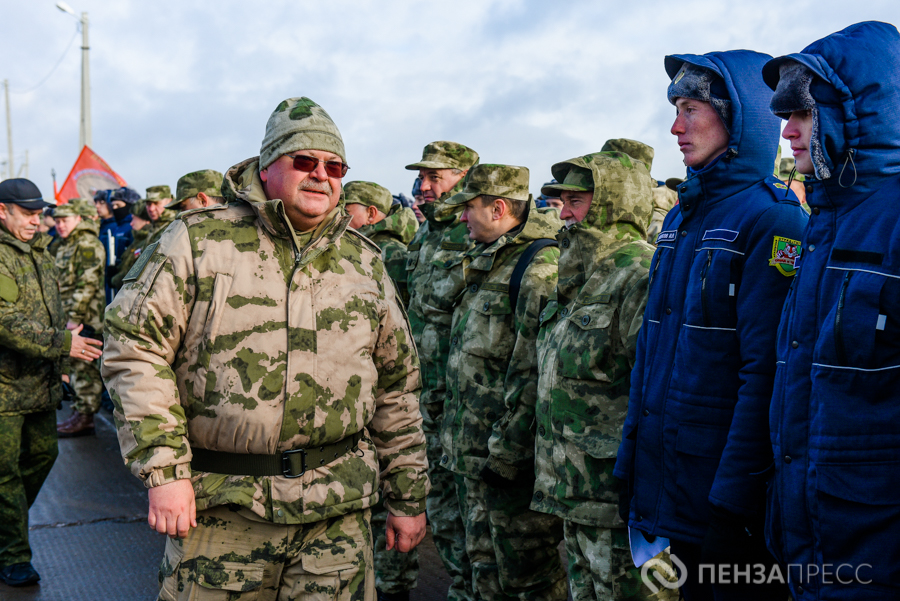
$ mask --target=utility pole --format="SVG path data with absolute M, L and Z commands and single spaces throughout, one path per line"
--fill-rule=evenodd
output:
M 92 147 L 91 124 L 90 89 L 89 62 L 89 52 L 88 13 L 82 11 L 80 20 L 83 34 L 82 51 L 81 113 L 80 136 L 81 147 L 87 146 Z
M 8 79 L 4 79 L 4 85 L 6 108 L 6 120 L 8 144 L 8 174 L 10 179 L 14 177 L 14 168 L 13 149 L 11 127 L 11 119 L 9 97 L 9 88 Z

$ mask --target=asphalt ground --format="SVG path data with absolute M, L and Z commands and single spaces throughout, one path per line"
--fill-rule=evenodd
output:
M 147 508 L 147 490 L 123 465 L 110 413 L 101 410 L 95 419 L 97 436 L 59 440 L 60 454 L 30 513 L 30 540 L 34 556 L 33 564 L 43 579 L 37 586 L 12 588 L 0 583 L 0 601 L 54 601 L 107 600 L 111 601 L 152 600 L 157 598 L 158 588 L 157 574 L 164 547 L 164 536 L 151 531 L 146 522 Z M 420 545 L 420 571 L 418 587 L 411 592 L 411 601 L 445 599 L 450 580 L 437 555 L 429 533 Z M 60 421 L 70 413 L 67 408 L 59 413 Z

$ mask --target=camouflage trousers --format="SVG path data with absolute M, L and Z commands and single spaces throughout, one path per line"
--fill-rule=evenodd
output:
M 566 520 L 564 524 L 565 534 L 565 544 L 568 560 L 569 583 L 573 601 L 678 601 L 679 595 L 678 590 L 665 588 L 654 580 L 652 585 L 660 590 L 655 593 L 642 581 L 640 568 L 634 565 L 631 555 L 627 529 L 589 526 Z M 660 577 L 673 582 L 677 580 L 676 572 L 666 551 L 653 558 L 668 565 L 668 574 L 663 570 L 652 568 Z
M 28 536 L 28 512 L 53 465 L 58 454 L 55 410 L 22 415 L 0 416 L 0 567 L 15 563 L 31 561 L 32 557 Z
M 165 553 L 159 572 L 160 589 L 159 600 L 171 601 L 240 600 L 271 601 L 306 600 L 375 601 L 375 593 L 369 509 L 308 524 L 283 525 L 265 521 L 245 509 L 232 510 L 223 505 L 197 513 L 198 528 L 192 529 L 185 539 L 167 538 Z
M 99 411 L 103 386 L 98 360 L 89 363 L 82 361 L 73 361 L 73 366 L 70 374 L 71 384 L 75 392 L 75 399 L 72 404 L 72 409 L 86 415 L 92 415 Z
M 562 520 L 558 517 L 529 510 L 532 493 L 531 487 L 502 489 L 490 487 L 481 480 L 460 477 L 459 501 L 464 517 L 466 532 L 466 548 L 472 567 L 476 597 L 485 601 L 496 601 L 516 599 L 540 601 L 565 601 L 567 597 L 566 575 L 561 562 L 558 548 L 563 536 Z
M 431 484 L 431 490 L 426 501 L 427 515 L 431 528 L 433 541 L 439 556 L 451 579 L 447 601 L 472 601 L 476 598 L 472 581 L 472 570 L 465 546 L 465 531 L 458 499 L 458 482 L 463 479 L 440 466 L 440 460 L 443 453 L 438 434 L 433 432 L 425 432 L 428 458 L 428 474 Z
M 419 570 L 418 547 L 407 553 L 403 553 L 395 549 L 387 550 L 386 523 L 388 512 L 382 501 L 372 508 L 371 526 L 374 538 L 374 554 L 375 586 L 380 592 L 395 594 L 414 589 L 417 585 L 418 574 Z

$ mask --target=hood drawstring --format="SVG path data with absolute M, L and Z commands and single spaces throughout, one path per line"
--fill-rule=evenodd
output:
M 855 166 L 855 163 L 852 158 L 855 153 L 855 149 L 848 149 L 847 157 L 842 167 L 840 175 L 838 181 L 839 185 L 843 188 L 849 188 L 856 184 L 857 178 L 857 170 Z M 848 187 L 842 184 L 842 179 L 843 175 L 848 163 L 849 162 L 853 168 L 853 174 L 854 172 L 853 180 Z
M 785 199 L 787 199 L 789 194 L 791 185 L 794 180 L 795 175 L 797 172 L 796 166 L 795 165 L 790 173 L 789 178 L 787 184 L 787 189 L 785 193 Z

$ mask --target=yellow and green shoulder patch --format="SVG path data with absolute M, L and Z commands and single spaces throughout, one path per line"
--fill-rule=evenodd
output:
M 800 241 L 790 239 L 785 237 L 775 236 L 773 240 L 772 255 L 769 261 L 769 265 L 777 268 L 779 272 L 786 276 L 792 276 L 795 274 L 797 265 L 801 254 L 801 245 Z

